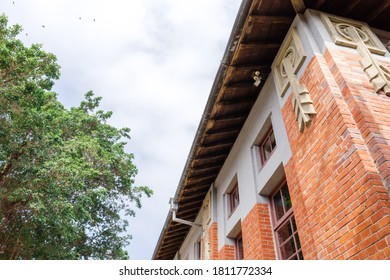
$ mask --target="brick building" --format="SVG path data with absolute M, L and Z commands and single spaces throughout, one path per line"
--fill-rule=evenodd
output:
M 312 0 L 244 0 L 240 8 L 225 53 L 218 71 L 188 159 L 154 253 L 153 259 L 390 259 L 390 55 L 388 50 L 390 38 L 390 1 Z

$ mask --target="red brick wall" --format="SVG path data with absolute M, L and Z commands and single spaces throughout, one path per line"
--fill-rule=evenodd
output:
M 390 152 L 390 98 L 382 94 L 375 93 L 359 64 L 357 55 L 352 51 L 328 50 L 324 57 L 320 56 L 313 57 L 300 80 L 307 86 L 317 112 L 310 127 L 300 133 L 291 104 L 291 95 L 283 107 L 282 111 L 293 156 L 285 166 L 285 170 L 292 200 L 303 252 L 305 259 L 390 259 L 390 198 L 388 193 Z
M 220 261 L 221 260 L 234 260 L 235 258 L 235 250 L 234 246 L 230 245 L 224 245 L 221 250 L 220 249 L 218 256 Z
M 390 190 L 390 98 L 383 94 L 377 94 L 371 85 L 359 62 L 360 56 L 356 53 L 354 54 L 348 51 L 332 50 L 325 53 L 325 58 L 330 68 L 333 68 L 333 76 L 339 76 L 337 82 L 352 114 L 358 128 L 370 153 L 372 159 L 375 163 L 381 177 L 386 187 Z M 382 64 L 386 66 L 390 70 L 390 62 L 386 65 L 383 60 Z
M 242 228 L 242 235 L 244 254 L 244 259 L 252 259 L 275 260 L 275 255 L 274 244 L 272 227 L 271 225 L 269 209 L 267 204 L 256 204 L 253 208 L 245 218 L 242 222 L 241 226 Z
M 210 259 L 213 260 L 217 260 L 218 258 L 218 224 L 214 222 L 210 227 L 209 230 L 210 251 Z
M 234 260 L 236 258 L 235 255 L 234 250 L 234 246 L 230 245 L 224 245 L 221 250 L 220 250 L 218 254 L 218 258 L 221 260 Z

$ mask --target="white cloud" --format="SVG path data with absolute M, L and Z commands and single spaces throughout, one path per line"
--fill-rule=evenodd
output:
M 137 211 L 137 217 L 130 220 L 130 231 L 134 237 L 129 249 L 132 259 L 147 259 L 151 257 L 168 211 L 168 199 L 174 194 L 180 178 L 218 67 L 226 46 L 240 2 L 236 0 L 143 0 L 14 0 L 14 4 L 10 1 L 2 1 L 1 9 L 9 17 L 10 23 L 20 23 L 24 28 L 22 38 L 27 44 L 42 43 L 45 49 L 55 54 L 62 69 L 62 76 L 55 86 L 61 101 L 67 106 L 77 106 L 86 91 L 93 90 L 96 95 L 103 96 L 102 108 L 114 111 L 111 123 L 119 127 L 130 127 L 132 139 L 125 148 L 134 154 L 139 173 L 135 180 L 137 184 L 150 186 L 155 192 L 153 198 L 143 200 L 143 208 Z

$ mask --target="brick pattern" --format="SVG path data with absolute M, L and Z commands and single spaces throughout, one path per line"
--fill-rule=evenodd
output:
M 270 217 L 269 208 L 267 204 L 256 204 L 253 208 L 245 218 L 242 222 L 241 226 L 242 228 L 242 235 L 244 254 L 244 259 L 253 260 L 257 259 L 268 260 L 275 260 L 275 253 L 273 236 L 273 232 L 271 224 Z
M 210 249 L 210 259 L 213 260 L 217 260 L 218 258 L 218 225 L 215 221 L 214 223 L 212 223 L 209 229 L 209 233 Z
M 291 104 L 291 95 L 282 108 L 282 112 L 293 156 L 285 166 L 286 174 L 303 252 L 305 259 L 390 259 L 390 198 L 388 192 L 390 144 L 390 98 L 375 92 L 358 62 L 358 58 L 353 51 L 327 50 L 324 56 L 314 56 L 300 79 L 307 87 L 311 94 L 317 114 L 309 128 L 303 133 L 299 132 Z
M 338 50 L 330 50 L 325 54 L 325 58 L 330 68 L 333 68 L 333 76 L 339 76 L 338 84 L 352 114 L 357 126 L 383 181 L 390 191 L 390 98 L 384 94 L 376 94 L 374 89 L 367 78 L 359 62 L 360 56 L 356 53 Z M 381 64 L 390 69 L 390 61 L 386 64 L 384 60 Z M 349 59 L 346 64 L 344 58 Z
M 224 245 L 221 250 L 220 249 L 218 256 L 220 261 L 221 260 L 234 260 L 235 258 L 235 250 L 234 246 L 230 245 Z

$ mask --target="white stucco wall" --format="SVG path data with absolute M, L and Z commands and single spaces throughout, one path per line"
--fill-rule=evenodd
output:
M 287 162 L 291 156 L 291 152 L 287 138 L 286 132 L 280 109 L 280 105 L 272 75 L 270 75 L 264 85 L 258 99 L 255 104 L 221 171 L 216 180 L 215 185 L 217 190 L 218 230 L 219 250 L 226 244 L 233 245 L 233 239 L 240 230 L 240 223 L 257 203 L 268 203 L 267 197 L 259 195 L 268 181 L 273 177 L 277 169 L 283 162 Z M 276 140 L 276 149 L 264 167 L 260 171 L 259 167 L 257 145 L 267 131 L 271 123 L 272 125 Z M 228 195 L 231 185 L 235 182 L 235 177 L 238 182 L 240 199 L 240 204 L 231 216 L 229 216 L 228 201 Z

